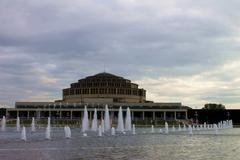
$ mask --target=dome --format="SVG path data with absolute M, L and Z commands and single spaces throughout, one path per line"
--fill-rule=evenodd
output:
M 79 79 L 78 82 L 72 83 L 69 88 L 63 89 L 63 101 L 70 102 L 87 102 L 91 103 L 100 102 L 134 102 L 138 103 L 145 102 L 146 96 L 146 91 L 143 89 L 138 88 L 137 84 L 133 83 L 129 80 L 119 76 L 117 76 L 113 74 L 105 72 L 103 72 L 81 79 Z
M 122 77 L 118 76 L 115 75 L 110 73 L 104 72 L 100 73 L 99 73 L 92 76 L 86 77 L 86 79 L 93 78 L 119 78 L 124 79 Z

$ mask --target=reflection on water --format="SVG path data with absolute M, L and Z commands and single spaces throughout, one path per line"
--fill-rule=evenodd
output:
M 151 134 L 151 128 L 145 129 L 136 129 L 136 135 L 122 135 L 110 136 L 111 133 L 107 133 L 102 137 L 98 137 L 97 133 L 91 132 L 88 133 L 88 137 L 83 137 L 79 128 L 72 129 L 72 139 L 64 139 L 64 132 L 63 128 L 53 128 L 52 133 L 52 141 L 45 140 L 45 129 L 38 129 L 37 132 L 32 133 L 30 132 L 31 128 L 26 128 L 27 132 L 27 142 L 21 141 L 21 133 L 15 131 L 15 128 L 6 128 L 6 132 L 0 132 L 0 160 L 16 160 L 18 159 L 31 160 L 35 159 L 40 160 L 53 159 L 59 160 L 68 159 L 72 160 L 85 159 L 124 159 L 139 160 L 152 159 L 169 160 L 173 159 L 182 160 L 222 160 L 220 159 L 234 160 L 238 159 L 240 152 L 240 129 L 231 129 L 219 130 L 219 135 L 214 135 L 214 131 L 197 131 L 193 132 L 193 136 L 183 132 L 166 135 L 157 133 Z

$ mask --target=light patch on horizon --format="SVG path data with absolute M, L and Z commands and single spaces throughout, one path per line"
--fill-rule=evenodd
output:
M 195 75 L 174 77 L 163 77 L 153 78 L 145 77 L 135 82 L 140 84 L 139 85 L 147 90 L 147 98 L 154 101 L 159 102 L 183 102 L 184 105 L 188 105 L 192 107 L 196 107 L 198 108 L 202 107 L 207 103 L 218 103 L 227 104 L 226 108 L 236 108 L 240 102 L 240 76 L 239 72 L 240 64 L 240 60 L 236 61 L 233 61 L 217 67 L 213 70 L 200 73 Z
M 57 79 L 55 78 L 50 77 L 46 76 L 44 76 L 40 77 L 41 84 L 42 83 L 48 85 L 53 85 L 57 83 Z
M 33 95 L 23 99 L 22 99 L 18 101 L 25 102 L 53 102 L 59 98 L 52 95 L 48 92 L 40 92 L 38 93 L 37 93 Z

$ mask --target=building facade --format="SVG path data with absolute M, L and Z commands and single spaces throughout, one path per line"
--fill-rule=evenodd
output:
M 81 79 L 77 82 L 70 85 L 70 88 L 63 89 L 63 96 L 62 100 L 57 100 L 54 102 L 15 102 L 15 108 L 10 108 L 6 109 L 6 114 L 7 118 L 12 119 L 17 117 L 29 119 L 29 118 L 34 117 L 38 119 L 50 117 L 58 119 L 80 119 L 83 117 L 84 107 L 87 106 L 90 120 L 92 118 L 93 112 L 96 107 L 98 114 L 98 118 L 103 118 L 104 110 L 106 105 L 108 105 L 111 117 L 113 121 L 117 119 L 118 110 L 121 105 L 124 117 L 126 114 L 126 110 L 128 106 L 131 111 L 132 119 L 136 121 L 145 121 L 152 120 L 150 121 L 167 120 L 183 120 L 187 119 L 187 112 L 189 108 L 184 106 L 180 103 L 157 103 L 151 102 L 146 100 L 146 90 L 139 88 L 137 84 L 133 83 L 129 80 L 112 74 L 106 73 L 100 73 L 93 76 L 91 76 Z
M 71 84 L 70 88 L 63 89 L 63 98 L 62 102 L 91 103 L 114 103 L 112 102 L 121 103 L 142 103 L 146 101 L 146 91 L 143 89 L 139 89 L 137 84 L 132 83 L 130 80 L 108 73 L 102 72 L 104 73 L 95 74 L 97 75 L 87 77 L 83 79 L 78 80 L 78 82 L 74 83 Z
M 28 118 L 34 117 L 39 119 L 49 117 L 57 118 L 62 119 L 78 119 L 83 117 L 84 107 L 87 106 L 89 114 L 89 118 L 91 119 L 95 108 L 97 109 L 99 118 L 103 116 L 106 104 L 97 104 L 91 103 L 93 104 L 75 103 L 68 103 L 57 102 L 59 103 L 51 102 L 16 102 L 16 108 L 11 108 L 7 109 L 7 117 L 11 119 L 16 117 L 25 118 L 30 119 Z M 120 106 L 122 107 L 123 113 L 125 116 L 127 107 L 131 108 L 132 119 L 135 120 L 168 120 L 187 119 L 187 107 L 182 106 L 181 103 L 109 103 L 108 107 L 113 119 L 117 119 L 118 111 Z

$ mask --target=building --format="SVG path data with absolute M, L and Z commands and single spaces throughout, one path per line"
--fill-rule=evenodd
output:
M 70 87 L 70 88 L 63 89 L 63 98 L 62 102 L 67 102 L 74 103 L 72 102 L 81 103 L 114 103 L 112 102 L 121 103 L 144 103 L 146 100 L 146 91 L 143 89 L 139 89 L 137 84 L 131 83 L 131 81 L 115 75 L 103 72 L 98 74 L 81 79 L 76 83 L 72 83 Z
M 180 120 L 187 119 L 187 113 L 188 107 L 182 106 L 182 104 L 178 102 L 176 103 L 156 103 L 146 100 L 146 90 L 139 88 L 137 84 L 133 83 L 129 80 L 109 73 L 101 73 L 78 80 L 78 82 L 70 84 L 70 88 L 63 89 L 63 96 L 62 100 L 57 100 L 54 102 L 16 102 L 15 108 L 10 108 L 6 109 L 6 115 L 9 119 L 18 117 L 23 118 L 29 118 L 33 117 L 38 118 L 44 118 L 49 117 L 63 119 L 81 119 L 83 116 L 84 105 L 88 107 L 89 115 L 90 120 L 93 114 L 94 108 L 97 108 L 99 118 L 103 117 L 104 109 L 106 104 L 108 105 L 110 113 L 112 120 L 116 119 L 117 117 L 119 107 L 122 106 L 123 110 L 123 113 L 125 116 L 127 107 L 131 108 L 132 119 L 136 121 Z

